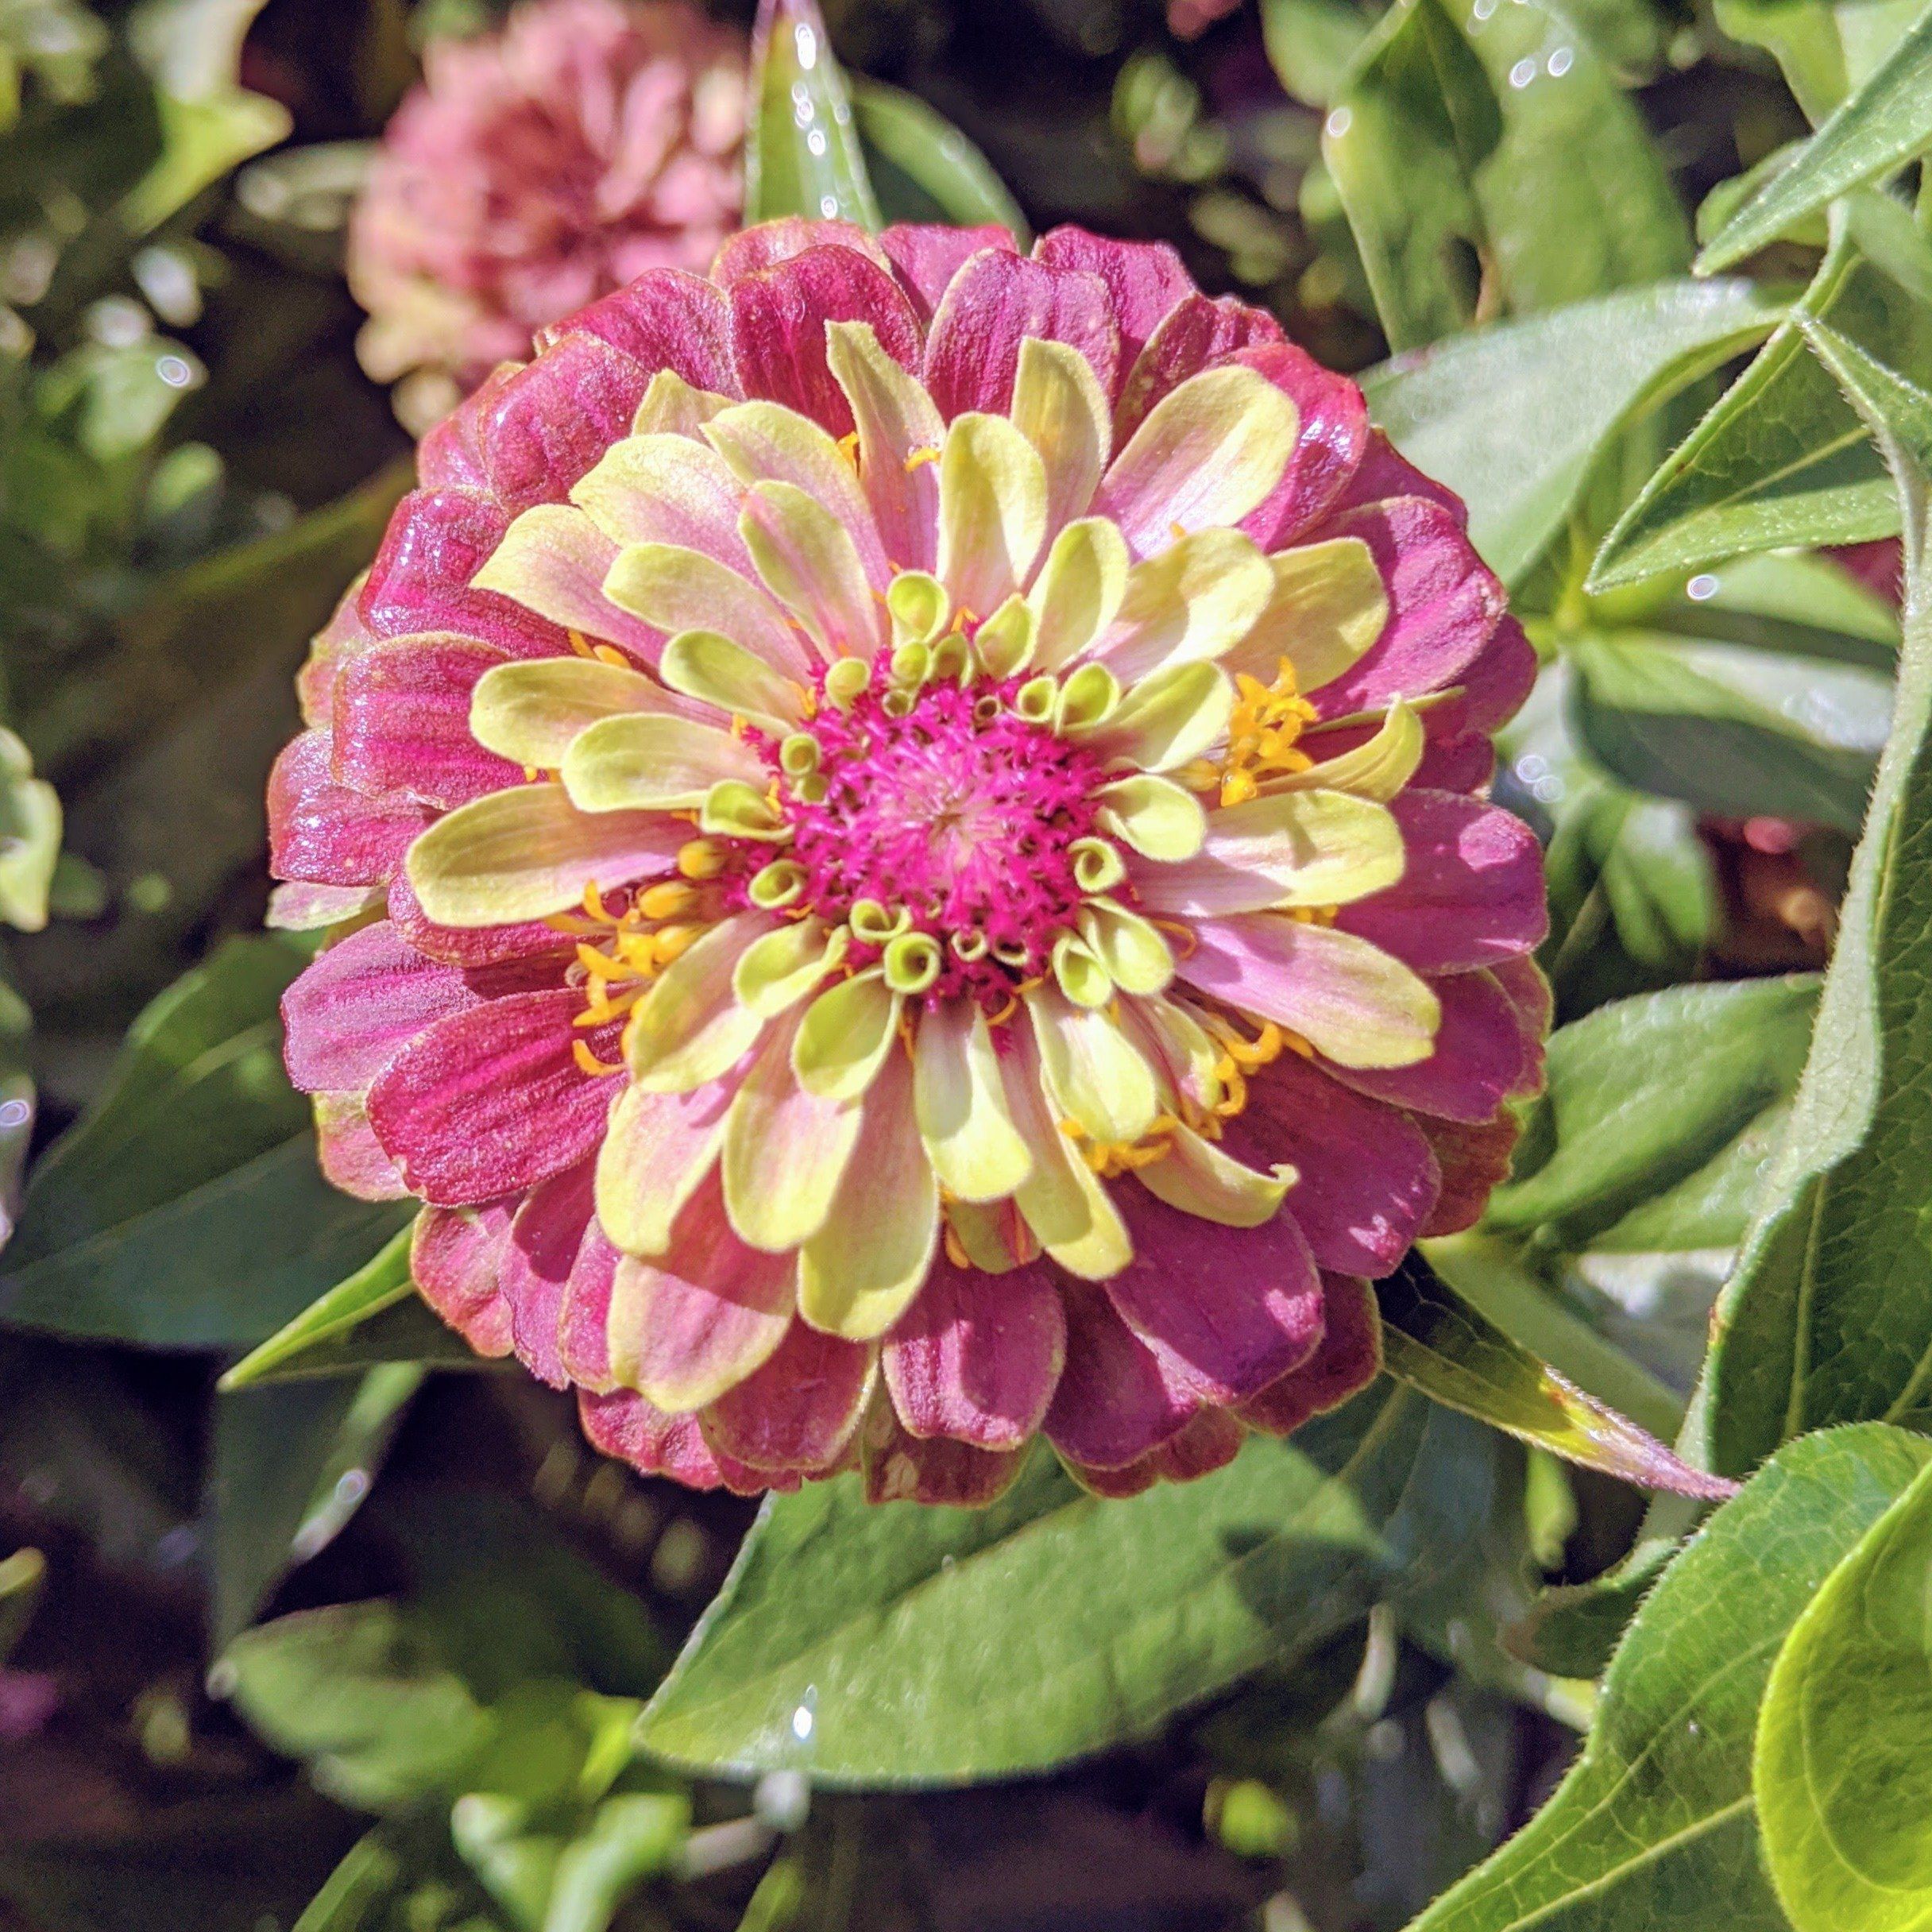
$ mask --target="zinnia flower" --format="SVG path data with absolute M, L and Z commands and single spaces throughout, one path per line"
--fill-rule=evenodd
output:
M 427 78 L 392 117 L 350 230 L 347 271 L 351 289 L 371 314 L 358 346 L 369 373 L 384 382 L 409 374 L 441 394 L 431 421 L 500 361 L 526 356 L 534 333 L 656 266 L 702 270 L 739 222 L 746 56 L 743 37 L 711 22 L 686 0 L 529 0 L 497 34 L 432 41 L 426 56 Z
M 1002 233 L 784 221 L 733 239 L 707 280 L 659 269 L 580 313 L 435 432 L 371 573 L 319 639 L 301 684 L 311 728 L 283 755 L 270 798 L 282 923 L 361 922 L 304 972 L 286 999 L 290 1072 L 316 1099 L 327 1170 L 356 1192 L 422 1199 L 414 1267 L 422 1292 L 477 1347 L 578 1390 L 590 1439 L 643 1470 L 755 1490 L 863 1463 L 873 1496 L 977 1501 L 998 1493 L 1039 1432 L 1092 1488 L 1119 1494 L 1224 1463 L 1250 1428 L 1285 1432 L 1363 1385 L 1378 1367 L 1375 1278 L 1420 1235 L 1467 1226 L 1509 1158 L 1508 1099 L 1536 1086 L 1547 1000 L 1528 954 L 1545 929 L 1538 848 L 1519 821 L 1485 802 L 1492 728 L 1521 701 L 1535 660 L 1449 497 L 1371 431 L 1357 386 L 1315 365 L 1264 314 L 1197 293 L 1171 250 L 1060 230 L 1022 257 Z

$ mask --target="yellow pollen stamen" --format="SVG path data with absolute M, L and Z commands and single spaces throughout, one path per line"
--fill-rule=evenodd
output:
M 1074 1142 L 1083 1162 L 1099 1178 L 1109 1179 L 1153 1165 L 1173 1153 L 1174 1136 L 1184 1124 L 1172 1114 L 1163 1113 L 1156 1119 L 1142 1137 L 1132 1143 L 1094 1142 L 1077 1121 L 1065 1118 L 1057 1123 L 1061 1134 Z
M 615 647 L 603 643 L 593 646 L 593 655 L 598 660 L 621 669 L 631 669 L 631 661 L 624 652 Z
M 861 439 L 860 433 L 856 429 L 838 439 L 838 446 L 856 473 L 860 469 L 860 448 Z
M 1230 723 L 1227 752 L 1218 769 L 1221 804 L 1227 808 L 1246 802 L 1258 795 L 1261 782 L 1270 777 L 1309 770 L 1315 761 L 1297 747 L 1300 734 L 1318 717 L 1314 707 L 1300 695 L 1293 662 L 1284 656 L 1278 660 L 1277 677 L 1270 686 L 1246 673 L 1236 676 L 1237 698 Z M 1211 787 L 1215 767 L 1202 762 L 1188 768 L 1188 777 L 1205 779 L 1200 789 Z
M 594 655 L 588 639 L 580 632 L 572 628 L 566 633 L 572 651 L 579 656 L 589 658 Z
M 908 475 L 912 474 L 925 464 L 937 462 L 941 455 L 941 450 L 936 446 L 922 446 L 913 450 L 904 460 L 904 469 Z
M 623 1065 L 608 1064 L 598 1059 L 584 1041 L 573 1041 L 573 1057 L 578 1067 L 587 1075 L 595 1077 L 609 1077 L 622 1074 L 625 1070 Z
M 945 1251 L 949 1261 L 956 1267 L 964 1269 L 971 1268 L 971 1261 L 958 1235 L 949 1222 L 944 1226 L 943 1236 Z
M 678 871 L 686 879 L 702 880 L 717 877 L 724 870 L 727 863 L 727 855 L 714 841 L 701 838 L 689 841 L 680 848 L 677 859 Z

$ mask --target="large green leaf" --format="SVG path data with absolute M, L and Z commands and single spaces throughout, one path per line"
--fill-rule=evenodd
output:
M 1174 1712 L 1225 1688 L 1260 1664 L 1304 1654 L 1358 1616 L 1398 1578 L 1417 1585 L 1474 1528 L 1486 1506 L 1483 1443 L 1470 1426 L 1383 1382 L 1285 1442 L 1255 1436 L 1231 1466 L 1194 1485 L 1160 1486 L 1128 1501 L 1103 1501 L 1081 1492 L 1041 1453 L 1003 1500 L 980 1512 L 867 1503 L 853 1478 L 770 1501 L 730 1578 L 647 1710 L 639 1734 L 647 1748 L 681 1764 L 736 1774 L 791 1768 L 836 1784 L 944 1782 L 1030 1772 L 1147 1734 Z
M 1261 14 L 1265 46 L 1271 63 L 1287 92 L 1305 102 L 1323 107 L 1331 106 L 1347 82 L 1350 68 L 1375 24 L 1373 13 L 1358 0 L 1261 0 Z
M 1852 188 L 1891 173 L 1932 144 L 1932 8 L 1928 8 L 1855 92 L 1842 102 L 1803 149 L 1733 216 L 1699 256 L 1698 267 L 1706 273 L 1733 265 Z
M 1857 415 L 1806 346 L 1802 323 L 1820 319 L 1915 381 L 1932 374 L 1932 259 L 1903 207 L 1865 195 L 1839 207 L 1835 242 L 1788 321 L 1649 481 L 1605 539 L 1590 575 L 1593 591 L 1781 547 L 1844 543 L 1891 535 L 1899 528 L 1896 497 Z
M 884 218 L 895 221 L 940 222 L 962 226 L 995 224 L 1007 227 L 1022 248 L 1032 239 L 1024 214 L 986 156 L 958 128 L 918 96 L 881 83 L 854 77 L 849 83 L 852 110 Z
M 36 1169 L 0 1283 L 0 1320 L 64 1335 L 176 1347 L 224 1347 L 258 1341 L 363 1263 L 400 1224 L 407 1209 L 353 1200 L 327 1184 L 318 1170 L 307 1102 L 290 1087 L 281 1066 L 278 997 L 307 957 L 302 945 L 281 937 L 232 940 L 149 1006 L 132 1027 L 121 1064 L 99 1104 Z
M 880 213 L 867 174 L 844 79 L 833 54 L 817 0 L 762 0 L 754 40 L 747 143 L 744 220 L 748 223 L 789 215 L 848 220 L 874 230 L 880 226 Z
M 1385 1362 L 1389 1374 L 1442 1403 L 1568 1461 L 1644 1487 L 1703 1497 L 1729 1495 L 1733 1486 L 1683 1464 L 1655 1437 L 1540 1358 L 1479 1308 L 1473 1295 L 1450 1285 L 1420 1252 L 1412 1252 L 1393 1275 L 1376 1285 L 1383 1321 Z
M 1926 1747 L 1932 1726 L 1932 1469 L 1927 1468 L 1832 1574 L 1796 1622 L 1772 1670 L 1758 1725 L 1754 1784 L 1765 1850 L 1779 1894 L 1798 1932 L 1922 1932 L 1932 1923 L 1932 1754 Z
M 1825 825 L 1853 835 L 1858 831 L 1891 709 L 1891 682 L 1884 674 L 1864 667 L 1636 628 L 1578 634 L 1566 643 L 1580 675 L 1571 689 L 1579 737 L 1605 768 L 1633 789 L 1679 799 L 1706 813 L 1735 819 L 1766 815 Z
M 1760 1212 L 1716 1311 L 1714 1341 L 1698 1406 L 1711 1466 L 1741 1474 L 1787 1438 L 1830 1422 L 1869 1418 L 1932 1420 L 1932 1160 L 1928 1160 L 1925 1085 L 1932 1062 L 1932 995 L 1924 965 L 1932 934 L 1932 873 L 1923 857 L 1932 825 L 1932 587 L 1924 566 L 1928 466 L 1932 466 L 1932 396 L 1909 385 L 1843 338 L 1814 328 L 1814 340 L 1869 419 L 1898 477 L 1908 538 L 1905 636 L 1894 725 L 1879 771 L 1865 832 L 1856 854 L 1809 1059 L 1779 1159 L 1766 1180 Z
M 1458 492 L 1470 505 L 1471 537 L 1486 562 L 1509 583 L 1519 582 L 1565 525 L 1600 453 L 1622 428 L 1662 400 L 1767 335 L 1783 313 L 1779 297 L 1740 279 L 1705 283 L 1678 280 L 1613 294 L 1454 338 L 1372 370 L 1362 379 L 1374 419 L 1411 461 Z
M 1922 10 L 1923 0 L 1715 0 L 1715 17 L 1725 32 L 1738 40 L 1764 46 L 1777 58 L 1799 103 L 1815 125 L 1824 121 L 1847 95 L 1873 73 Z
M 1583 1754 L 1545 1807 L 1518 1835 L 1421 1916 L 1415 1932 L 1705 1932 L 1719 1919 L 1729 1932 L 1789 1932 L 1760 1860 L 1750 1783 L 1753 1729 L 1779 1644 L 1830 1572 L 1932 1459 L 1932 1443 L 1880 1425 L 1817 1435 L 1787 1447 L 1710 1521 L 1657 1584 L 1629 1628 L 1610 1667 Z
M 1818 995 L 1816 980 L 1797 976 L 1718 984 L 1682 986 L 1611 1003 L 1558 1030 L 1549 1041 L 1547 1092 L 1528 1110 L 1510 1180 L 1492 1194 L 1486 1226 L 1530 1235 L 1541 1247 L 1572 1252 L 1590 1248 L 1641 1253 L 1730 1246 L 1741 1238 L 1758 1172 L 1772 1151 L 1805 1057 Z

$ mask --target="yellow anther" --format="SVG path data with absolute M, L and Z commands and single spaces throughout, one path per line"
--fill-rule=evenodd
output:
M 688 883 L 666 881 L 647 888 L 636 901 L 637 909 L 647 919 L 660 920 L 675 918 L 690 910 L 697 902 L 698 895 L 694 887 Z
M 1314 707 L 1300 695 L 1293 663 L 1285 656 L 1278 660 L 1277 677 L 1270 686 L 1246 673 L 1236 676 L 1237 699 L 1230 722 L 1227 752 L 1219 768 L 1221 803 L 1225 808 L 1244 803 L 1258 795 L 1261 782 L 1267 778 L 1310 769 L 1314 761 L 1297 747 L 1300 736 L 1318 717 Z
M 688 841 L 680 848 L 677 859 L 678 871 L 686 879 L 703 880 L 717 877 L 724 870 L 727 863 L 726 853 L 715 842 L 702 838 Z
M 856 473 L 860 467 L 859 454 L 861 439 L 860 432 L 856 429 L 838 439 L 838 447 Z
M 666 926 L 651 937 L 655 963 L 660 968 L 670 964 L 688 950 L 705 929 L 696 923 Z
M 943 1236 L 945 1251 L 948 1260 L 955 1266 L 962 1269 L 969 1269 L 972 1265 L 969 1256 L 955 1230 L 949 1221 L 944 1227 Z
M 571 629 L 566 633 L 573 652 L 586 659 L 593 655 L 592 646 L 584 635 L 578 630 Z
M 592 655 L 598 660 L 621 669 L 631 669 L 631 661 L 624 652 L 615 647 L 603 643 L 593 646 Z
M 1169 525 L 1170 538 L 1177 543 L 1184 541 L 1190 534 L 1186 527 L 1177 520 L 1172 520 Z
M 939 461 L 941 450 L 937 446 L 922 446 L 913 450 L 904 460 L 904 469 L 908 475 L 912 474 L 925 464 Z
M 595 1077 L 608 1077 L 619 1075 L 625 1072 L 623 1065 L 608 1064 L 598 1059 L 584 1041 L 573 1041 L 573 1057 L 578 1067 L 587 1075 Z

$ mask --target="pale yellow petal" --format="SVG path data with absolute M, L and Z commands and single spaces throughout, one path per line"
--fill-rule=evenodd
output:
M 755 1044 L 767 1022 L 739 1003 L 733 989 L 734 969 L 744 951 L 772 927 L 773 920 L 762 914 L 744 913 L 713 926 L 665 968 L 634 1007 L 624 1036 L 628 1065 L 637 1085 L 653 1092 L 682 1092 L 723 1076 Z
M 518 516 L 472 581 L 477 589 L 498 593 L 565 629 L 621 646 L 647 662 L 657 641 L 634 615 L 611 602 L 603 591 L 607 574 L 617 552 L 610 541 L 584 513 L 566 504 L 539 504 Z
M 1275 776 L 1262 782 L 1263 794 L 1317 789 L 1344 792 L 1386 804 L 1397 796 L 1414 777 L 1426 748 L 1426 732 L 1420 714 L 1403 699 L 1394 701 L 1374 736 L 1352 749 L 1300 772 Z M 1320 750 L 1320 736 L 1304 740 L 1304 748 L 1312 755 Z
M 753 653 L 717 632 L 693 631 L 678 633 L 667 643 L 660 664 L 660 674 L 667 686 L 728 716 L 740 716 L 772 735 L 781 736 L 794 728 L 804 715 L 804 689 Z
M 733 976 L 734 991 L 740 1002 L 764 1018 L 774 1018 L 810 993 L 842 959 L 848 941 L 844 928 L 828 930 L 821 922 L 811 918 L 788 922 L 748 948 L 739 961 Z
M 725 1201 L 733 1228 L 748 1245 L 776 1253 L 797 1246 L 822 1227 L 857 1141 L 862 1118 L 860 1103 L 826 1101 L 809 1094 L 799 1085 L 791 1061 L 794 1027 L 774 1027 L 731 1104 L 721 1162 Z
M 1142 1138 L 1159 1111 L 1155 1078 L 1145 1058 L 1108 1013 L 1079 1007 L 1051 986 L 1036 988 L 1024 997 L 1048 1095 L 1095 1143 L 1130 1145 Z
M 1231 672 L 1246 672 L 1271 685 L 1284 658 L 1293 666 L 1299 690 L 1308 693 L 1343 674 L 1378 640 L 1387 622 L 1389 609 L 1384 582 L 1366 543 L 1350 536 L 1286 550 L 1270 557 L 1270 596 L 1247 634 L 1223 660 Z
M 1058 534 L 1027 598 L 1037 619 L 1034 661 L 1043 670 L 1057 670 L 1092 648 L 1111 627 L 1126 594 L 1131 559 L 1117 528 L 1103 519 L 1087 518 L 1068 526 Z
M 1004 418 L 969 412 L 955 419 L 949 428 L 940 463 L 940 535 L 937 571 L 956 606 L 983 618 L 1026 586 L 1045 533 L 1047 489 L 1045 467 L 1030 443 Z
M 743 573 L 750 566 L 736 528 L 745 487 L 714 449 L 688 436 L 662 434 L 630 437 L 616 444 L 571 489 L 571 499 L 615 544 L 664 543 L 697 550 Z
M 929 571 L 937 558 L 938 474 L 935 460 L 945 438 L 944 422 L 925 388 L 880 346 L 869 323 L 833 323 L 827 328 L 829 365 L 851 404 L 858 432 L 862 486 L 871 505 L 888 558 L 902 570 Z
M 1266 607 L 1273 580 L 1266 558 L 1251 539 L 1235 529 L 1215 529 L 1186 538 L 1132 568 L 1118 613 L 1095 653 L 1129 684 L 1167 665 L 1222 658 L 1250 634 Z
M 1143 996 L 1161 993 L 1173 979 L 1174 966 L 1171 949 L 1158 929 L 1140 914 L 1107 898 L 1089 898 L 1082 908 L 1080 924 L 1083 939 L 1114 983 L 1126 993 Z
M 668 433 L 695 439 L 701 435 L 703 425 L 731 404 L 731 398 L 691 384 L 668 368 L 655 373 L 633 419 L 633 434 Z
M 1168 771 L 1190 763 L 1226 736 L 1235 702 L 1234 686 L 1218 665 L 1198 660 L 1169 666 L 1134 684 L 1109 715 L 1093 726 L 1061 731 L 1070 741 L 1082 744 L 1112 762 L 1129 764 L 1149 771 Z
M 820 994 L 807 1010 L 794 1045 L 794 1064 L 802 1086 L 821 1099 L 855 1100 L 865 1092 L 898 1043 L 897 1025 L 903 997 L 887 988 L 882 971 L 874 968 Z
M 1118 838 L 1144 856 L 1166 864 L 1190 858 L 1200 850 L 1207 833 L 1207 815 L 1198 798 L 1169 779 L 1151 774 L 1136 774 L 1101 786 L 1093 795 L 1098 808 L 1095 821 L 1100 830 Z
M 1068 344 L 1028 337 L 1020 346 L 1010 416 L 1014 425 L 1034 447 L 1045 465 L 1048 489 L 1047 529 L 1049 535 L 1086 512 L 1103 473 L 1111 449 L 1111 410 L 1087 357 Z
M 609 1239 L 625 1254 L 653 1257 L 667 1252 L 677 1216 L 712 1169 L 721 1144 L 731 1095 L 724 1086 L 677 1095 L 651 1093 L 627 1084 L 612 1111 L 597 1161 L 596 1193 L 598 1221 Z
M 507 663 L 494 667 L 479 680 L 472 694 L 470 732 L 483 748 L 515 763 L 539 770 L 555 770 L 578 733 L 603 718 L 639 712 L 686 713 L 685 701 L 668 694 L 643 674 L 593 659 L 572 657 Z
M 868 581 L 852 536 L 833 512 L 796 485 L 766 481 L 748 492 L 740 528 L 746 547 L 767 588 L 793 613 L 828 660 L 848 655 L 871 660 L 885 640 L 889 627 L 886 609 Z
M 1009 1195 L 1024 1181 L 1032 1166 L 1030 1155 L 1010 1117 L 990 1028 L 985 1014 L 970 999 L 953 999 L 939 1003 L 920 1017 L 915 1039 L 915 1102 L 918 1126 L 935 1170 L 950 1193 L 961 1200 L 984 1203 Z
M 1119 1271 L 1132 1258 L 1132 1245 L 1126 1226 L 1108 1192 L 1061 1130 L 1043 1088 L 1041 1064 L 1030 1026 L 1019 1026 L 1000 1062 L 1010 1115 L 1029 1150 L 1032 1169 L 1013 1198 L 1026 1223 L 1053 1260 L 1082 1279 L 1100 1280 Z
M 1225 1153 L 1217 1145 L 1184 1126 L 1175 1132 L 1171 1150 L 1165 1157 L 1137 1170 L 1135 1177 L 1156 1197 L 1180 1211 L 1222 1225 L 1245 1228 L 1260 1227 L 1274 1217 L 1296 1177 L 1292 1167 L 1282 1165 L 1265 1174 L 1250 1168 Z
M 1322 907 L 1350 904 L 1397 882 L 1404 871 L 1405 853 L 1400 829 L 1386 808 L 1372 801 L 1331 790 L 1274 794 L 1209 814 L 1207 838 L 1198 856 L 1182 862 L 1146 867 L 1136 875 L 1141 903 L 1150 910 L 1188 918 L 1295 907 Z
M 603 585 L 605 597 L 668 636 L 693 629 L 713 631 L 729 637 L 786 675 L 804 680 L 810 676 L 813 661 L 807 644 L 771 597 L 748 578 L 700 551 L 675 545 L 651 543 L 632 546 L 618 552 Z
M 763 788 L 769 776 L 763 761 L 748 744 L 724 728 L 674 716 L 635 713 L 605 719 L 581 732 L 565 755 L 561 771 L 572 802 L 584 812 L 694 810 L 702 806 L 712 786 L 730 779 Z

